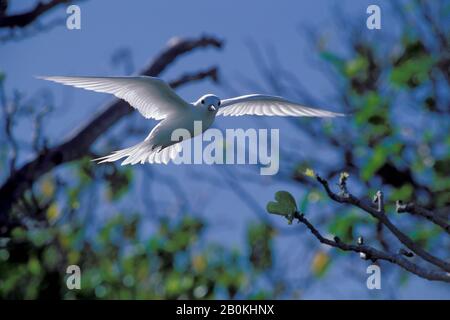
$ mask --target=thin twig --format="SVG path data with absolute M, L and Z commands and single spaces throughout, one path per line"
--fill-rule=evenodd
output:
M 450 224 L 445 221 L 445 219 L 441 218 L 431 211 L 430 211 L 411 202 L 405 204 L 400 201 L 396 201 L 396 209 L 397 213 L 402 213 L 406 212 L 415 215 L 421 216 L 439 226 L 446 232 L 450 235 Z
M 410 238 L 396 227 L 383 212 L 380 212 L 376 209 L 366 202 L 357 198 L 350 193 L 346 196 L 341 196 L 333 192 L 330 188 L 327 180 L 324 179 L 317 175 L 316 176 L 317 181 L 321 184 L 328 195 L 331 199 L 337 202 L 350 204 L 355 206 L 370 214 L 373 217 L 385 225 L 396 238 L 408 248 L 423 259 L 445 271 L 450 272 L 450 263 L 436 257 L 425 250 L 418 245 Z
M 70 2 L 70 0 L 52 0 L 47 2 L 38 2 L 35 7 L 26 12 L 18 14 L 12 15 L 6 15 L 0 16 L 0 28 L 13 28 L 17 27 L 22 28 L 32 23 L 39 17 L 52 9 L 57 6 L 61 4 Z
M 441 281 L 450 283 L 450 273 L 446 272 L 432 270 L 428 270 L 404 258 L 402 253 L 394 254 L 381 251 L 367 245 L 363 245 L 363 241 L 356 245 L 346 243 L 339 239 L 332 240 L 324 237 L 314 226 L 303 214 L 296 212 L 294 216 L 300 223 L 304 224 L 319 241 L 324 244 L 341 249 L 340 250 L 357 252 L 370 259 L 375 260 L 384 260 L 398 265 L 404 269 L 423 278 L 434 281 Z
M 0 82 L 0 102 L 2 106 L 4 125 L 5 135 L 7 142 L 10 146 L 11 154 L 9 160 L 9 170 L 10 174 L 14 173 L 16 169 L 16 162 L 18 151 L 18 144 L 14 136 L 13 132 L 14 118 L 16 114 L 17 110 L 18 101 L 13 101 L 8 104 L 4 87 L 2 79 Z

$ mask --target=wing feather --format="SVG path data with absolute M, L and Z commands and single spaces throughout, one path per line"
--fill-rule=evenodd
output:
M 178 112 L 187 109 L 188 104 L 171 89 L 170 86 L 160 79 L 153 77 L 146 76 L 130 77 L 76 77 L 52 76 L 50 77 L 39 77 L 39 78 L 63 84 L 98 92 L 109 93 L 128 102 L 132 106 L 138 110 L 144 117 L 159 120 L 166 118 L 169 114 Z
M 275 96 L 253 94 L 222 100 L 221 103 L 222 107 L 218 111 L 217 115 L 230 116 L 252 115 L 265 116 L 294 116 L 317 117 L 328 117 L 345 116 L 342 114 L 320 109 L 308 107 L 292 102 L 281 97 Z

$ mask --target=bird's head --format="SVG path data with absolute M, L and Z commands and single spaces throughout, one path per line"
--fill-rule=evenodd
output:
M 205 107 L 209 110 L 207 111 L 215 112 L 217 111 L 221 104 L 220 98 L 212 94 L 207 94 L 198 99 L 195 105 L 201 107 Z

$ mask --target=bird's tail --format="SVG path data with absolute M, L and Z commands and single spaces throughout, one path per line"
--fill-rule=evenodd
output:
M 127 158 L 120 165 L 125 165 L 129 164 L 133 165 L 139 163 L 143 164 L 147 162 L 152 163 L 159 163 L 167 164 L 170 160 L 175 158 L 181 150 L 181 145 L 178 143 L 164 148 L 160 146 L 156 146 L 149 143 L 149 141 L 143 141 L 131 147 L 113 152 L 112 154 L 92 160 L 93 161 L 97 161 L 98 163 L 113 162 L 125 157 Z

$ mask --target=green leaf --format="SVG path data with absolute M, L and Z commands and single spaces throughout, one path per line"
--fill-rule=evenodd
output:
M 363 168 L 361 176 L 364 181 L 368 181 L 374 174 L 386 161 L 388 154 L 386 148 L 382 145 L 378 145 L 375 149 L 373 154 L 371 158 L 364 168 Z
M 403 87 L 408 86 L 414 88 L 428 80 L 430 70 L 435 62 L 433 57 L 424 55 L 413 59 L 411 59 L 402 63 L 398 66 L 393 69 L 391 75 L 390 79 L 393 84 L 399 87 Z
M 267 211 L 272 214 L 282 215 L 291 220 L 291 216 L 297 211 L 297 206 L 294 198 L 289 192 L 285 191 L 278 191 L 275 195 L 275 201 L 272 201 L 267 204 Z
M 412 185 L 408 183 L 403 185 L 399 188 L 393 189 L 391 194 L 390 197 L 393 201 L 398 200 L 406 201 L 410 199 L 411 199 L 412 196 L 414 191 Z
M 297 210 L 297 206 L 294 198 L 289 192 L 285 191 L 278 191 L 275 195 L 275 202 L 270 201 L 267 207 L 269 212 L 275 214 L 284 215 L 288 215 L 293 213 Z
M 345 72 L 348 77 L 353 77 L 357 75 L 358 73 L 362 72 L 362 73 L 366 72 L 366 70 L 368 66 L 368 62 L 367 58 L 362 56 L 359 56 L 355 58 L 355 59 L 347 61 L 345 65 Z

